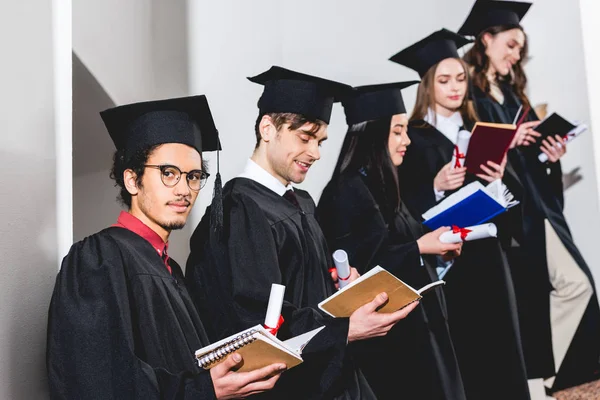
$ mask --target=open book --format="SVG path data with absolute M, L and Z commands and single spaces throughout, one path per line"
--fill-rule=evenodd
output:
M 250 371 L 264 367 L 274 363 L 284 362 L 289 370 L 303 362 L 301 355 L 302 351 L 311 339 L 319 333 L 324 327 L 318 328 L 284 341 L 279 340 L 261 325 L 257 325 L 196 351 L 195 356 L 200 367 L 209 369 L 225 360 L 229 354 L 236 352 L 243 357 L 242 366 L 238 371 Z
M 496 180 L 485 186 L 477 181 L 470 183 L 446 198 L 423 214 L 424 224 L 433 230 L 443 226 L 452 226 L 465 227 L 479 225 L 490 220 L 494 217 L 519 203 L 508 190 L 501 180 Z
M 562 137 L 565 142 L 567 143 L 574 139 L 582 133 L 587 130 L 587 125 L 583 123 L 579 123 L 575 121 L 570 121 L 556 113 L 552 113 L 539 124 L 535 127 L 535 131 L 543 135 L 537 140 L 540 142 L 550 136 L 558 135 Z M 549 161 L 545 153 L 540 153 L 537 158 L 542 162 Z
M 318 306 L 321 310 L 334 317 L 348 317 L 357 309 L 373 300 L 379 293 L 386 292 L 389 299 L 377 312 L 390 313 L 405 307 L 413 302 L 421 299 L 423 294 L 438 286 L 446 283 L 440 280 L 425 286 L 417 291 L 384 269 L 379 266 L 377 266 L 372 269 L 357 279 L 318 304 Z
M 469 173 L 476 174 L 485 173 L 480 167 L 482 164 L 487 166 L 487 161 L 491 161 L 500 164 L 507 152 L 519 125 L 477 122 L 473 128 L 466 155 L 464 165 Z

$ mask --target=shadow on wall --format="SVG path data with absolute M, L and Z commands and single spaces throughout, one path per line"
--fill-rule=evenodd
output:
M 4 210 L 3 220 L 6 224 L 0 232 L 17 246 L 11 253 L 4 255 L 6 266 L 3 286 L 0 301 L 2 309 L 3 331 L 8 336 L 2 340 L 7 360 L 2 365 L 7 367 L 5 382 L 11 382 L 2 391 L 10 399 L 40 399 L 47 398 L 47 386 L 45 362 L 45 350 L 48 307 L 56 275 L 56 191 L 54 179 L 40 179 L 40 177 L 54 176 L 55 164 L 54 153 L 22 153 L 15 151 L 1 151 L 0 156 L 8 169 L 5 173 L 19 177 L 16 181 L 12 182 L 9 189 L 17 203 Z M 32 183 L 35 187 L 35 195 L 22 195 L 26 193 L 32 193 Z
M 91 72 L 77 56 L 73 53 L 73 228 L 74 240 L 77 241 L 108 226 L 112 220 L 116 221 L 120 207 L 116 200 L 118 192 L 109 176 L 114 150 L 114 146 L 100 117 L 99 112 L 116 105 Z

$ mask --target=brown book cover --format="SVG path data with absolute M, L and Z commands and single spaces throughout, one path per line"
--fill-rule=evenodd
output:
M 477 122 L 473 128 L 466 155 L 464 164 L 467 168 L 467 171 L 473 174 L 477 174 L 484 173 L 480 166 L 482 164 L 487 166 L 487 160 L 500 164 L 507 152 L 517 130 L 517 126 L 512 124 L 504 124 Z
M 319 308 L 333 317 L 348 317 L 357 309 L 373 300 L 379 293 L 386 292 L 389 299 L 377 312 L 390 313 L 403 308 L 413 302 L 420 300 L 425 292 L 444 283 L 444 281 L 437 281 L 418 290 L 414 289 L 381 267 L 377 266 L 350 284 L 326 299 L 319 304 Z
M 303 347 L 323 328 L 319 328 L 282 342 L 259 325 L 253 327 L 196 351 L 195 356 L 200 367 L 205 369 L 209 369 L 223 362 L 229 354 L 238 353 L 243 357 L 242 365 L 237 371 L 246 372 L 261 368 L 276 363 L 285 363 L 288 370 L 303 362 L 301 355 Z

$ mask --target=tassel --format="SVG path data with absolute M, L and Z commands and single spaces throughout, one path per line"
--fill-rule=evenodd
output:
M 217 171 L 215 179 L 213 194 L 213 198 L 211 204 L 211 213 L 210 218 L 211 226 L 215 233 L 220 236 L 223 226 L 223 204 L 222 181 L 221 176 L 219 170 L 219 151 L 217 151 Z

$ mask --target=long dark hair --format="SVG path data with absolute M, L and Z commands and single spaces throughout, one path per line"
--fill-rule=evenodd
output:
M 361 171 L 366 177 L 367 184 L 386 220 L 389 221 L 400 206 L 400 198 L 397 169 L 392 162 L 388 147 L 391 122 L 391 117 L 355 124 L 349 127 L 333 174 L 333 179 L 347 171 Z
M 489 58 L 486 54 L 486 47 L 483 38 L 486 33 L 490 33 L 493 37 L 499 33 L 515 29 L 520 29 L 523 33 L 525 37 L 524 47 L 521 50 L 520 59 L 512 68 L 513 73 L 506 76 L 499 76 L 495 79 L 500 83 L 508 84 L 524 106 L 529 106 L 530 102 L 525 92 L 527 83 L 527 78 L 524 71 L 523 64 L 527 61 L 528 55 L 528 40 L 523 28 L 519 25 L 500 25 L 486 29 L 478 35 L 471 49 L 465 54 L 463 58 L 473 69 L 472 75 L 473 83 L 476 86 L 485 94 L 490 95 L 490 85 L 486 74 L 490 64 Z

